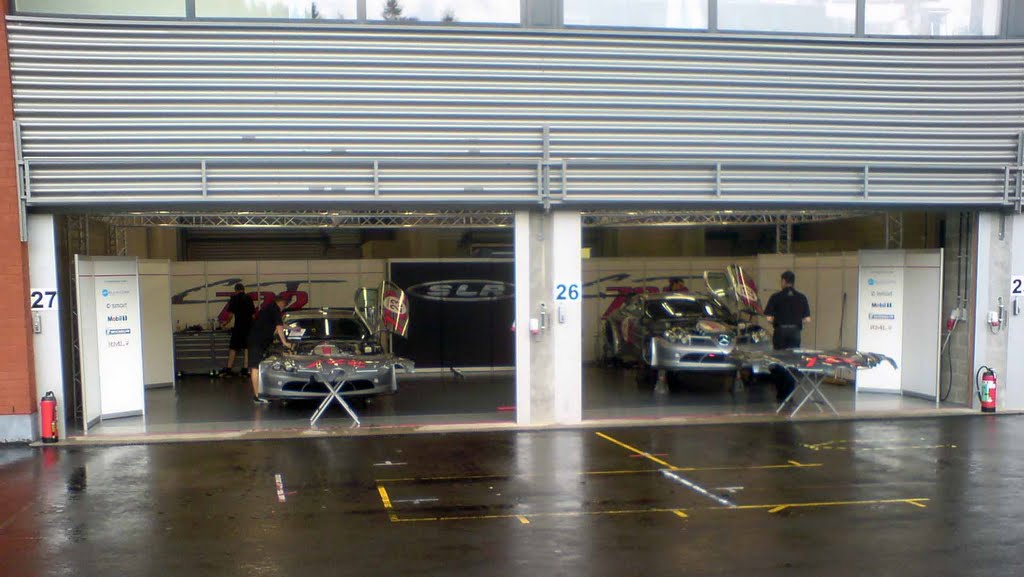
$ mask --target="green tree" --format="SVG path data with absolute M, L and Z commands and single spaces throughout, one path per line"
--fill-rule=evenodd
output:
M 382 12 L 382 16 L 384 20 L 393 21 L 400 21 L 406 19 L 402 17 L 403 9 L 398 0 L 387 0 L 384 8 Z
M 442 18 L 442 22 L 447 23 L 452 23 L 457 21 L 456 16 L 453 9 L 449 7 L 444 11 Z

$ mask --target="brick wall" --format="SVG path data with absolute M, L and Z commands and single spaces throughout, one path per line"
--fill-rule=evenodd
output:
M 28 258 L 26 245 L 20 241 L 17 190 L 17 171 L 14 148 L 12 91 L 7 42 L 6 22 L 0 18 L 0 87 L 0 285 L 4 290 L 6 306 L 0 308 L 0 360 L 0 417 L 12 414 L 32 414 L 36 409 L 30 317 L 28 310 Z M 0 0 L 1 15 L 7 13 L 8 0 Z

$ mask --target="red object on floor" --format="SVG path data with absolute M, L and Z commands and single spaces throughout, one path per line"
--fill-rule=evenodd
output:
M 500 412 L 502 412 L 515 411 L 516 407 L 514 406 L 498 406 L 496 410 Z

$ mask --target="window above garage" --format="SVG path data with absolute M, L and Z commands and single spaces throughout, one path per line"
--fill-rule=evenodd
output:
M 245 20 L 250 19 L 311 20 L 372 24 L 497 25 L 550 28 L 554 27 L 671 30 L 698 32 L 807 34 L 839 36 L 950 37 L 992 37 L 1004 35 L 1005 21 L 1024 11 L 1024 0 L 131 0 L 11 0 L 13 13 L 49 15 Z

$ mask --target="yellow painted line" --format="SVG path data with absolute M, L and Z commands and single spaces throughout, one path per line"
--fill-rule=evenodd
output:
M 376 484 L 443 481 L 465 481 L 482 480 L 517 479 L 551 477 L 551 474 L 538 474 L 534 475 L 494 475 L 460 476 L 414 477 L 390 478 L 375 479 Z M 709 471 L 733 471 L 779 469 L 823 467 L 823 463 L 801 463 L 794 461 L 789 461 L 785 464 L 742 466 L 696 467 L 666 467 L 670 470 L 684 472 Z M 597 471 L 585 471 L 577 474 L 581 476 L 600 476 L 660 473 L 664 468 L 656 469 L 636 469 Z
M 705 508 L 711 510 L 766 510 L 770 513 L 776 513 L 792 508 L 811 508 L 837 506 L 848 506 L 886 504 L 908 504 L 921 508 L 927 507 L 922 503 L 930 500 L 926 498 L 910 498 L 908 499 L 898 499 L 847 501 L 750 505 L 745 505 L 733 507 L 711 507 Z M 681 518 L 688 518 L 687 514 L 681 509 L 666 508 L 650 508 L 648 509 L 638 509 L 587 511 L 545 512 L 531 513 L 529 517 L 572 517 L 652 514 L 657 513 L 671 513 Z M 394 518 L 393 522 L 442 522 L 503 519 L 519 519 L 521 523 L 524 516 L 516 514 L 494 514 L 492 515 L 475 515 L 434 517 Z
M 656 457 L 611 437 L 601 432 L 596 432 L 596 435 L 636 454 L 644 457 L 654 462 L 669 468 L 675 468 L 671 464 Z
M 776 469 L 802 468 L 819 467 L 824 465 L 820 463 L 806 464 L 798 464 L 791 462 L 786 464 L 772 465 L 744 466 L 699 467 L 671 467 L 670 470 L 683 472 L 704 471 L 753 470 Z
M 375 483 L 395 483 L 412 482 L 435 481 L 448 481 L 471 480 L 498 479 L 512 478 L 506 475 L 476 475 L 474 476 L 446 476 L 424 477 L 413 477 L 387 478 L 375 479 Z
M 834 501 L 803 503 L 795 503 L 760 505 L 745 505 L 734 507 L 736 509 L 767 509 L 769 513 L 777 513 L 790 508 L 807 508 L 837 506 L 870 505 L 877 504 L 893 504 L 897 503 L 908 504 L 923 508 L 926 506 L 919 502 L 930 500 L 926 498 L 915 498 L 911 499 L 862 500 L 846 501 Z
M 613 515 L 630 515 L 674 512 L 678 509 L 658 508 L 648 509 L 607 510 L 599 511 L 575 511 L 530 513 L 529 517 L 533 518 L 542 517 L 547 518 L 596 516 Z M 513 514 L 494 514 L 492 515 L 475 515 L 455 516 L 399 518 L 396 522 L 427 522 L 431 521 L 438 522 L 474 520 L 483 520 L 519 518 L 523 515 Z
M 521 524 L 530 524 L 530 521 L 524 516 L 518 516 L 517 518 Z
M 377 487 L 382 502 L 391 522 L 397 522 L 398 518 L 394 511 L 390 498 L 386 490 L 383 486 L 379 485 Z

